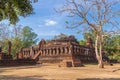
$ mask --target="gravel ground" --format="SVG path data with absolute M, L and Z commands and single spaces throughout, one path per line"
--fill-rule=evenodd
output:
M 56 64 L 41 64 L 43 65 L 27 66 L 11 67 L 0 67 L 0 80 L 120 80 L 120 64 L 115 64 L 112 66 L 105 66 L 105 68 L 104 69 L 100 69 L 96 66 L 98 65 L 92 65 L 88 64 L 83 67 L 69 67 L 71 68 L 63 67 L 58 67 L 58 65 Z

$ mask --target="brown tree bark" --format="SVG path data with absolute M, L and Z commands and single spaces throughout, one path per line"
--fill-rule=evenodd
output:
M 96 57 L 98 61 L 98 68 L 104 68 L 104 66 L 102 56 L 102 41 L 101 41 L 97 41 L 100 39 L 101 40 L 101 38 L 98 34 L 96 37 L 95 44 L 95 49 Z M 99 51 L 98 49 L 99 46 Z

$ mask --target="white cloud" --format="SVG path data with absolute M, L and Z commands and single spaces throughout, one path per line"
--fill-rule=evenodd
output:
M 53 20 L 45 20 L 45 25 L 48 26 L 53 26 L 57 24 L 57 22 Z

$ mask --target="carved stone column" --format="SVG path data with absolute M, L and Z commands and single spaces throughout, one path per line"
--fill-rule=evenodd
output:
M 24 55 L 24 59 L 26 56 L 26 50 L 25 48 Z
M 74 51 L 73 49 L 75 55 L 76 53 L 76 46 L 73 47 Z
M 61 47 L 60 49 L 61 53 L 60 53 L 62 56 L 63 52 L 63 48 Z
M 44 49 L 42 49 L 43 55 L 45 55 L 45 53 Z
M 51 47 L 51 57 L 53 54 L 53 49 Z
M 69 50 L 69 54 L 73 54 L 73 49 L 72 45 L 70 45 Z
M 77 54 L 79 54 L 79 47 L 77 47 Z
M 68 47 L 65 47 L 65 54 L 68 54 Z
M 56 55 L 60 54 L 59 53 L 59 51 L 57 47 L 56 49 Z
M 47 55 L 45 51 L 45 49 L 43 49 L 44 55 Z
M 33 48 L 32 46 L 30 49 L 30 57 L 32 58 L 34 53 Z
M 29 53 L 28 48 L 27 50 L 26 59 L 28 57 Z
M 46 50 L 44 47 L 44 54 L 47 55 Z

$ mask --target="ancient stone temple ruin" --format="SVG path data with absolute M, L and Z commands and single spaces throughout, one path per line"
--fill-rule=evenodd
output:
M 13 62 L 11 52 L 11 43 L 12 42 L 8 41 L 8 53 L 6 53 L 6 54 L 2 52 L 2 47 L 0 47 L 0 65 L 3 64 L 8 65 L 6 63 Z M 11 64 L 12 64 L 13 63 L 11 63 Z
M 76 66 L 81 66 L 82 64 L 88 62 L 86 63 L 92 62 L 90 63 L 95 62 L 96 62 L 96 60 L 94 48 L 93 48 L 91 39 L 88 39 L 87 44 L 85 46 L 79 45 L 79 44 L 75 38 L 74 36 L 68 36 L 70 37 L 66 37 L 58 39 L 57 39 L 47 42 L 46 42 L 43 38 L 37 46 L 34 46 L 30 48 L 25 48 L 21 49 L 20 53 L 18 54 L 18 58 L 21 59 L 30 58 L 39 60 L 39 62 L 44 63 L 59 63 L 59 66 L 69 66 L 67 67 Z
M 8 52 L 7 53 L 3 53 L 2 51 L 2 47 L 0 47 L 0 66 L 11 66 L 24 65 L 31 65 L 36 64 L 37 60 L 36 59 L 38 58 L 32 59 L 33 58 L 26 59 L 28 58 L 21 58 L 23 59 L 18 58 L 18 57 L 17 55 L 16 59 L 14 59 L 11 53 L 11 50 L 12 44 L 9 40 L 8 42 Z

